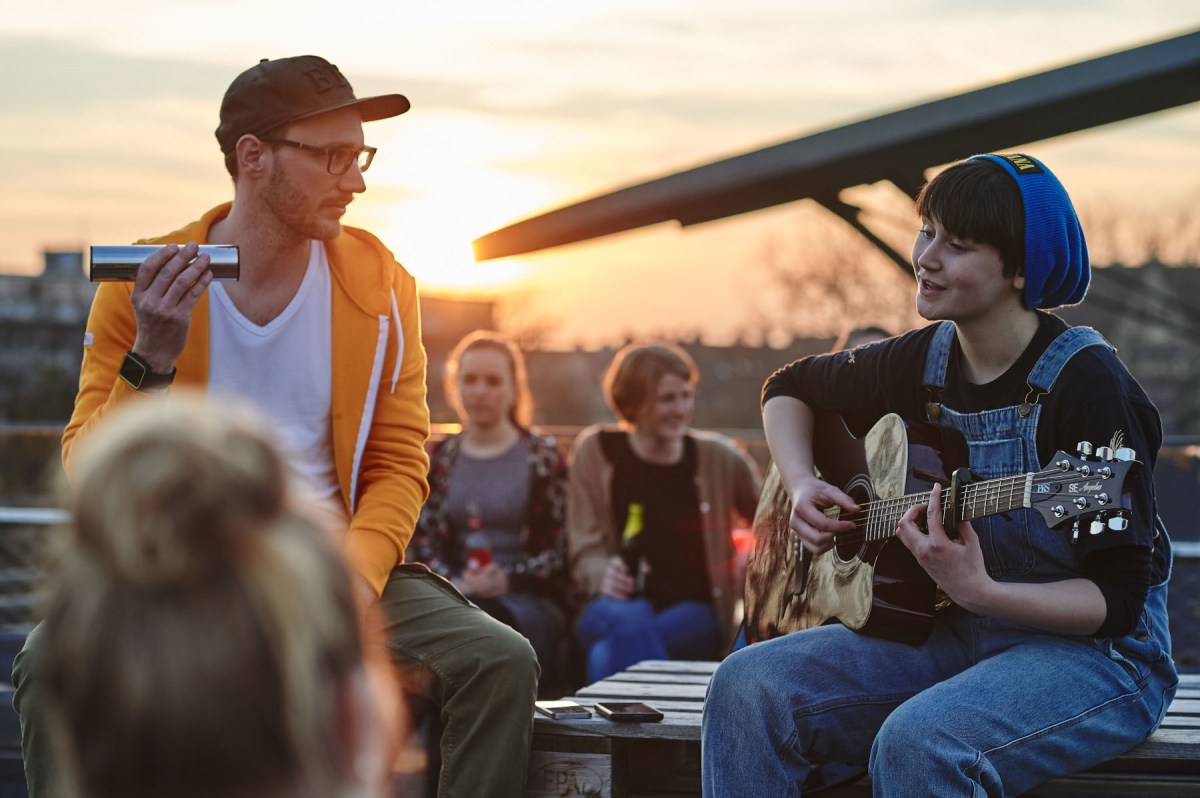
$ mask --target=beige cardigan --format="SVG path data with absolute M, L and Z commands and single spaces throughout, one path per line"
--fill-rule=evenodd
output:
M 734 636 L 734 610 L 742 592 L 731 533 L 738 515 L 749 525 L 753 521 L 761 483 L 757 466 L 731 439 L 716 433 L 692 430 L 688 434 L 695 440 L 697 456 L 697 486 L 703 520 L 704 543 L 713 600 L 724 646 L 731 644 Z M 618 552 L 618 536 L 611 508 L 611 486 L 613 467 L 602 450 L 599 431 L 613 427 L 592 426 L 580 432 L 572 447 L 567 506 L 567 538 L 570 569 L 576 590 L 589 600 L 597 595 L 610 558 Z

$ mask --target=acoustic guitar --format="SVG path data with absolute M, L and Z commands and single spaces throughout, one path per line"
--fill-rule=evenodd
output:
M 747 566 L 745 606 L 747 641 L 755 642 L 837 621 L 861 633 L 914 644 L 922 643 L 930 633 L 939 595 L 936 586 L 895 534 L 899 519 L 914 505 L 927 503 L 934 484 L 943 484 L 943 520 L 948 533 L 954 537 L 957 522 L 1026 509 L 1038 510 L 1052 529 L 1072 524 L 1075 540 L 1089 518 L 1084 535 L 1126 528 L 1131 503 L 1124 482 L 1137 463 L 1133 450 L 1080 443 L 1078 458 L 1059 451 L 1045 470 L 985 480 L 974 479 L 969 469 L 966 442 L 957 431 L 929 424 L 904 422 L 897 414 L 883 417 L 861 440 L 852 436 L 839 414 L 818 412 L 814 432 L 814 461 L 820 476 L 853 497 L 861 511 L 844 516 L 855 524 L 854 530 L 836 535 L 833 548 L 816 557 L 802 547 L 789 525 L 793 505 L 773 464 L 768 471 L 754 521 L 755 548 Z M 832 517 L 843 517 L 837 507 L 824 511 Z

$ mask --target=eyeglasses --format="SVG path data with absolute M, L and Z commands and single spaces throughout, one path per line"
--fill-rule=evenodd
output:
M 330 174 L 338 176 L 345 174 L 350 168 L 352 164 L 356 163 L 360 172 L 366 172 L 371 164 L 377 151 L 376 147 L 348 148 L 340 147 L 324 148 L 285 139 L 269 137 L 258 137 L 262 142 L 288 146 L 327 157 L 327 170 Z

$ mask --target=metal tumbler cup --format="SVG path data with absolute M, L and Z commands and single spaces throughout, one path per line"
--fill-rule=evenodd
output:
M 161 249 L 163 245 L 121 245 L 117 246 L 90 246 L 90 258 L 89 279 L 94 282 L 109 281 L 133 281 L 141 264 L 148 256 Z M 240 255 L 237 245 L 201 245 L 197 254 L 209 255 L 213 279 L 236 281 L 240 275 Z

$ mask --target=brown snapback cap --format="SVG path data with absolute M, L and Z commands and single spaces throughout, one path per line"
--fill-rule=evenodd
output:
M 220 111 L 220 123 L 215 133 L 223 153 L 231 152 L 240 138 L 247 134 L 262 136 L 284 125 L 319 114 L 352 106 L 359 107 L 364 122 L 397 116 L 409 110 L 410 102 L 400 93 L 358 99 L 352 88 L 336 66 L 317 56 L 305 55 L 272 60 L 264 59 L 238 76 L 225 92 Z

